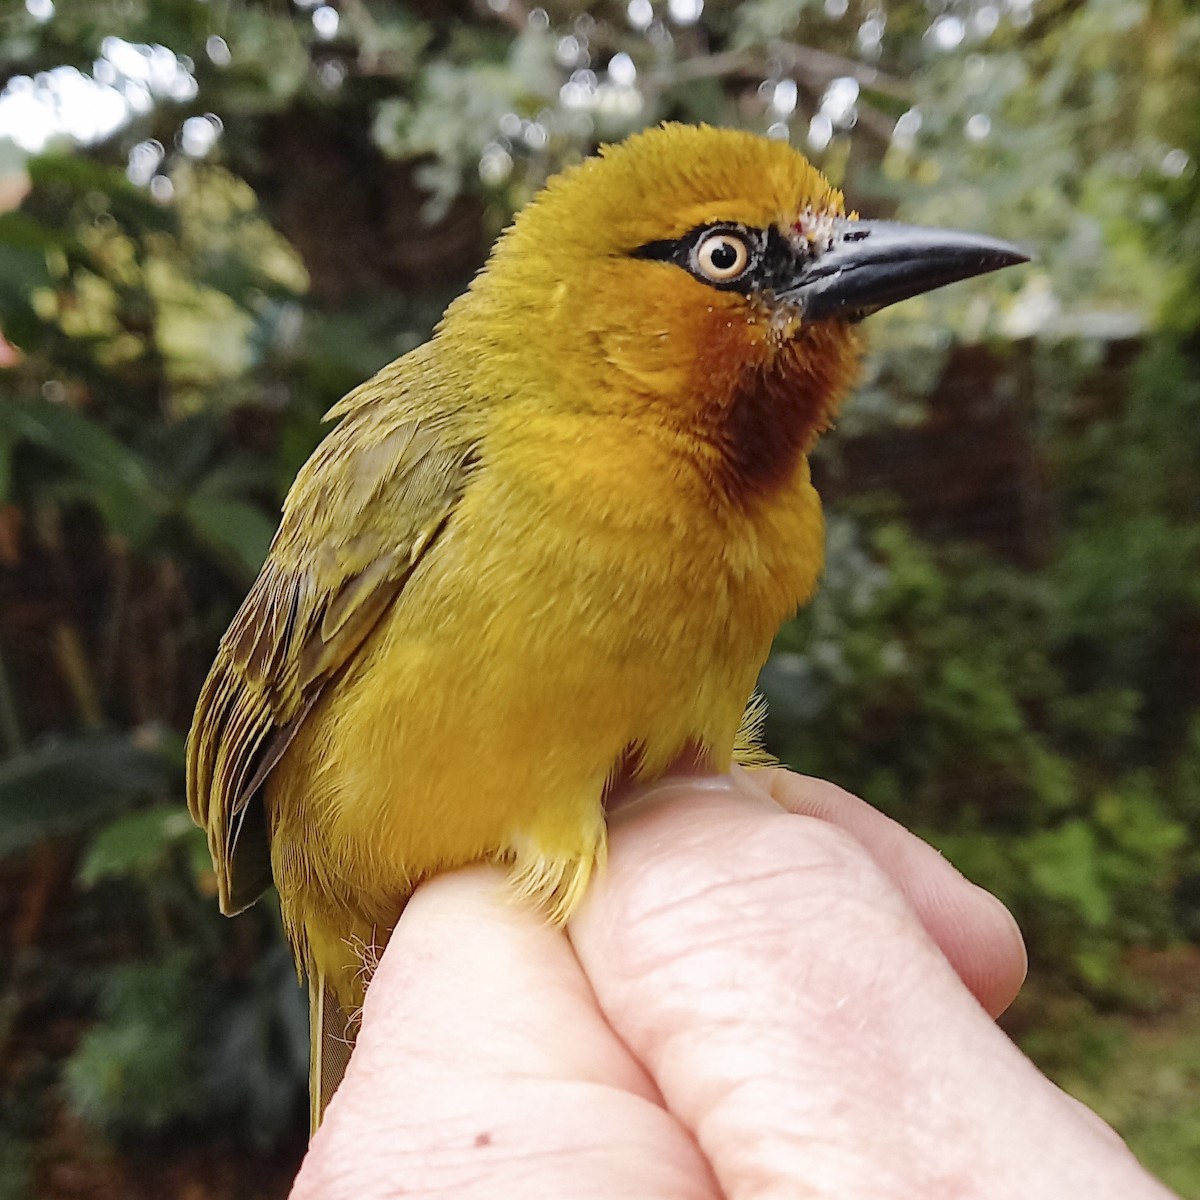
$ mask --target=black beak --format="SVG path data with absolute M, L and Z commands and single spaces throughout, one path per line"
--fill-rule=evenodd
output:
M 976 234 L 914 226 L 888 221 L 842 219 L 835 223 L 834 239 L 829 247 L 804 265 L 792 285 L 778 292 L 779 298 L 798 304 L 807 320 L 837 319 L 856 320 L 894 303 L 957 281 L 1028 261 L 1030 256 L 1011 243 Z

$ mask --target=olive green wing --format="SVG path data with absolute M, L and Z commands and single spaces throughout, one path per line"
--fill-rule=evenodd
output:
M 351 411 L 303 469 L 287 501 L 281 525 L 260 574 L 219 645 L 215 662 L 201 691 L 188 740 L 187 777 L 189 811 L 207 833 L 218 881 L 221 910 L 230 915 L 250 905 L 271 882 L 266 813 L 258 794 L 268 774 L 282 756 L 326 685 L 353 657 L 449 521 L 463 491 L 472 463 L 472 448 L 431 421 L 386 419 L 374 405 Z

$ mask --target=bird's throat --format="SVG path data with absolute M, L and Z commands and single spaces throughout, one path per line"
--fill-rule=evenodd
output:
M 819 435 L 831 427 L 838 409 L 858 373 L 857 345 L 851 336 L 827 347 L 831 354 L 816 353 L 803 337 L 785 343 L 768 362 L 749 367 L 738 377 L 730 393 L 712 406 L 706 415 L 706 435 L 717 452 L 717 481 L 730 500 L 745 505 L 769 499 L 792 480 L 800 459 L 811 451 Z

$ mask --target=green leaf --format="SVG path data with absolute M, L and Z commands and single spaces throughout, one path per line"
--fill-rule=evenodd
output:
M 52 153 L 30 159 L 26 166 L 34 190 L 50 187 L 60 187 L 76 193 L 96 192 L 104 196 L 110 212 L 122 224 L 142 232 L 174 232 L 178 223 L 174 211 L 156 202 L 147 194 L 131 184 L 122 172 L 84 156 L 70 153 Z
M 244 501 L 208 495 L 195 495 L 185 505 L 185 515 L 197 536 L 222 557 L 231 558 L 247 577 L 253 577 L 261 566 L 275 532 L 275 523 L 259 509 Z
M 1031 837 L 1023 848 L 1032 883 L 1045 896 L 1070 904 L 1091 926 L 1103 926 L 1112 916 L 1112 899 L 1102 880 L 1097 833 L 1091 824 L 1079 819 L 1073 819 L 1052 830 L 1045 830 Z
M 68 244 L 70 240 L 62 231 L 42 223 L 27 213 L 19 211 L 0 212 L 0 244 L 14 249 L 38 251 L 44 265 L 44 252 L 51 249 L 60 248 Z M 45 278 L 49 282 L 48 272 Z
M 193 496 L 207 500 L 224 499 L 236 496 L 243 496 L 249 492 L 269 492 L 274 488 L 275 480 L 270 465 L 263 460 L 246 455 L 229 458 L 218 464 L 201 479 L 193 490 Z
M 7 336 L 17 344 L 28 348 L 36 341 L 41 321 L 31 303 L 32 293 L 50 286 L 52 281 L 44 247 L 27 242 L 23 235 L 13 240 L 5 236 L 6 228 L 0 226 L 0 321 Z M 6 227 L 9 233 L 15 232 L 15 225 L 11 223 Z M 19 214 L 6 214 L 11 218 Z
M 113 1130 L 158 1128 L 202 1109 L 206 1097 L 199 1073 L 197 1027 L 205 1003 L 197 993 L 202 984 L 190 953 L 178 951 L 160 960 L 123 966 L 108 973 L 101 996 L 101 1021 L 80 1040 L 66 1066 L 64 1082 L 73 1109 L 90 1122 Z
M 78 871 L 78 879 L 87 887 L 107 878 L 136 877 L 146 878 L 163 867 L 173 849 L 181 843 L 195 839 L 203 846 L 205 835 L 193 824 L 183 804 L 159 806 L 121 816 L 104 827 L 92 841 Z
M 145 795 L 161 790 L 177 776 L 178 766 L 154 732 L 144 730 L 137 733 L 99 731 L 53 740 L 0 765 L 0 858 L 45 838 L 75 831 Z
M 12 429 L 0 422 L 0 504 L 11 503 L 12 469 L 12 461 L 17 439 Z
M 90 485 L 89 494 L 113 531 L 126 537 L 134 546 L 145 544 L 158 525 L 167 505 L 144 461 L 94 420 L 65 405 L 39 399 L 0 405 L 0 425 L 67 463 Z

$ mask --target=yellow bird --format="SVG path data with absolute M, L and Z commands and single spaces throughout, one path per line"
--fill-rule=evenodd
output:
M 468 291 L 450 306 L 431 341 L 386 367 L 330 410 L 337 425 L 298 475 L 262 571 L 224 638 L 199 700 L 187 748 L 189 809 L 208 834 L 223 913 L 243 910 L 274 880 L 298 965 L 311 981 L 314 1122 L 343 1069 L 349 1020 L 361 1003 L 370 966 L 421 879 L 481 859 L 506 864 L 516 891 L 565 921 L 605 856 L 605 793 L 614 781 L 655 778 L 685 753 L 726 771 L 752 690 L 779 626 L 810 597 L 823 564 L 823 520 L 806 457 L 856 378 L 861 316 L 933 287 L 1026 260 L 1017 248 L 990 238 L 845 217 L 841 194 L 788 145 L 729 130 L 666 124 L 611 147 L 554 178 L 505 233 Z

